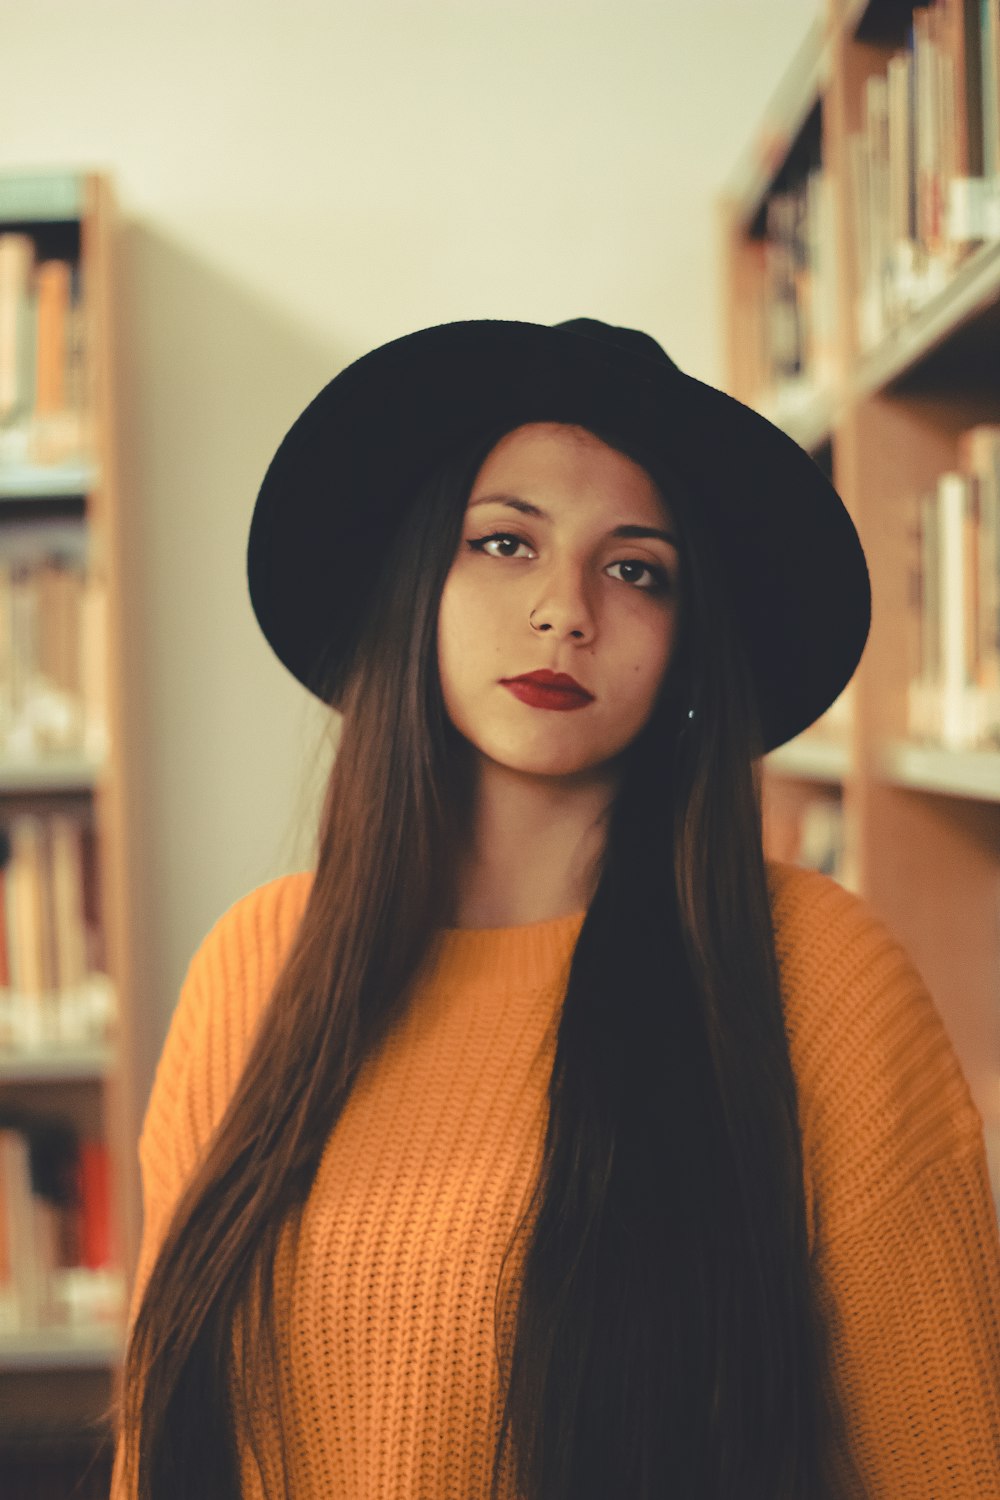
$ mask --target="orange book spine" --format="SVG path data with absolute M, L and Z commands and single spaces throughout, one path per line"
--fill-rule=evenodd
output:
M 7 867 L 5 863 L 0 869 L 0 988 L 9 988 L 11 982 L 8 947 L 8 935 L 6 915 L 8 908 Z
M 5 1152 L 0 1149 L 0 1292 L 10 1292 L 13 1274 L 9 1243 L 11 1229 L 7 1177 L 5 1166 Z M 0 1148 L 2 1147 L 2 1134 L 0 1134 Z
M 67 341 L 67 321 L 70 298 L 70 283 L 71 269 L 68 263 L 58 260 L 46 260 L 38 266 L 35 273 L 38 305 L 35 406 L 39 416 L 61 412 L 65 406 L 65 353 Z

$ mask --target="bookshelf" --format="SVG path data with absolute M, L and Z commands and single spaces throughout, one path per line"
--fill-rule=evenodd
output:
M 931 989 L 983 1118 L 994 1196 L 1000 1213 L 1000 133 L 1000 7 L 992 0 L 937 0 L 917 7 L 894 0 L 830 0 L 795 57 L 718 203 L 727 390 L 787 430 L 831 477 L 854 519 L 868 558 L 873 590 L 872 632 L 855 678 L 823 719 L 764 759 L 765 844 L 770 855 L 821 868 L 866 898 L 901 940 Z
M 106 1495 L 111 1480 L 110 1436 L 100 1423 L 123 1355 L 128 1278 L 135 1263 L 140 1220 L 135 1108 L 130 1096 L 130 883 L 126 839 L 126 773 L 122 704 L 120 553 L 113 386 L 114 195 L 109 178 L 94 172 L 44 171 L 0 174 L 0 1491 L 5 1495 Z

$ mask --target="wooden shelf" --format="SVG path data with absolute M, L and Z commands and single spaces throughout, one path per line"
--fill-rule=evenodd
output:
M 0 753 L 0 796 L 9 796 L 28 792 L 71 791 L 92 791 L 106 773 L 108 764 L 106 757 L 96 758 L 73 753 L 20 758 L 6 756 Z
M 771 752 L 763 760 L 769 772 L 779 776 L 789 776 L 830 784 L 841 784 L 848 776 L 850 765 L 850 747 L 844 743 L 805 734 Z
M 856 246 L 853 140 L 865 130 L 892 58 L 905 48 L 914 8 L 897 0 L 831 0 L 765 112 L 767 117 L 719 202 L 728 392 L 777 424 L 815 457 L 819 453 L 861 536 L 872 582 L 872 625 L 865 652 L 853 679 L 849 730 L 834 741 L 813 730 L 764 757 L 765 844 L 782 859 L 829 845 L 843 861 L 836 877 L 862 895 L 896 935 L 929 985 L 983 1117 L 996 1193 L 1000 1191 L 1000 796 L 1000 750 L 949 750 L 921 741 L 910 728 L 909 680 L 914 652 L 912 522 L 914 500 L 935 493 L 940 475 L 962 470 L 968 429 L 1000 425 L 1000 240 L 923 242 L 925 221 L 918 218 L 915 261 L 925 291 L 899 323 L 890 298 L 882 318 L 890 330 L 871 348 L 861 338 L 865 261 Z M 765 237 L 780 220 L 766 211 L 772 196 L 801 191 L 809 213 L 829 211 L 827 235 L 806 231 L 829 275 L 809 280 L 796 326 L 786 306 L 781 327 L 805 329 L 798 362 L 780 342 L 768 347 L 768 295 L 776 280 L 787 297 L 787 250 L 776 258 Z
M 113 1367 L 119 1363 L 123 1355 L 125 1334 L 122 1325 L 96 1324 L 90 1327 L 51 1328 L 17 1333 L 0 1333 L 0 1371 L 53 1370 Z
M 939 372 L 941 379 L 950 377 L 955 366 L 963 366 L 966 377 L 970 365 L 988 369 L 988 362 L 997 358 L 1000 347 L 1000 241 L 982 243 L 957 267 L 941 289 L 926 301 L 903 326 L 886 337 L 874 350 L 864 352 L 849 379 L 849 400 L 855 404 L 892 388 L 914 370 L 932 360 L 938 351 L 950 367 Z
M 957 751 L 899 741 L 885 745 L 879 763 L 879 772 L 885 780 L 897 786 L 983 801 L 1000 805 L 1000 751 Z
M 820 389 L 810 386 L 804 386 L 797 390 L 786 389 L 758 405 L 757 410 L 769 420 L 786 432 L 807 451 L 814 454 L 824 443 L 828 443 L 840 418 L 836 393 L 828 389 Z
M 844 6 L 841 16 L 841 24 L 849 34 L 854 35 L 862 23 L 865 14 L 870 8 L 871 0 L 845 0 Z
M 112 1044 L 96 1042 L 61 1048 L 31 1049 L 0 1049 L 0 1083 L 49 1082 L 87 1079 L 102 1080 L 110 1076 L 117 1068 L 117 1052 Z
M 18 725 L 7 742 L 25 753 L 0 754 L 0 792 L 7 821 L 26 811 L 38 816 L 85 817 L 91 837 L 85 862 L 85 966 L 104 975 L 114 1002 L 114 1027 L 105 1043 L 0 1050 L 0 1102 L 43 1119 L 62 1119 L 83 1138 L 103 1142 L 108 1152 L 111 1252 L 120 1270 L 89 1282 L 85 1273 L 60 1280 L 56 1301 L 74 1309 L 78 1318 L 103 1315 L 103 1321 L 0 1334 L 0 1407 L 5 1435 L 16 1438 L 43 1420 L 55 1431 L 84 1428 L 92 1437 L 111 1398 L 113 1376 L 124 1355 L 124 1328 L 116 1319 L 120 1292 L 131 1284 L 140 1240 L 141 1200 L 136 1152 L 141 1110 L 133 1092 L 136 1073 L 133 986 L 134 919 L 128 810 L 130 769 L 125 756 L 121 517 L 119 509 L 113 326 L 118 285 L 116 207 L 111 182 L 104 174 L 71 170 L 0 174 L 0 231 L 28 235 L 34 242 L 35 258 L 68 261 L 74 269 L 72 285 L 83 292 L 82 325 L 74 326 L 72 348 L 81 351 L 86 370 L 74 367 L 83 410 L 67 421 L 58 416 L 44 437 L 66 461 L 40 466 L 26 461 L 42 433 L 5 431 L 0 444 L 0 526 L 7 560 L 39 556 L 35 541 L 83 567 L 88 587 L 80 623 L 94 652 L 81 660 L 88 710 L 82 750 L 57 754 L 30 754 L 31 732 Z M 88 1035 L 94 1026 L 82 1011 L 79 1035 Z
M 727 193 L 740 224 L 747 228 L 754 223 L 781 167 L 824 93 L 830 73 L 831 55 L 825 20 L 817 17 L 765 109 L 763 122 L 734 169 L 728 184 Z
M 19 465 L 0 462 L 0 501 L 57 498 L 67 496 L 85 496 L 99 486 L 99 473 L 96 465 L 80 463 L 46 467 Z
M 35 172 L 5 173 L 0 179 L 0 224 L 37 224 L 78 221 L 88 212 L 87 178 L 76 169 L 62 171 L 47 170 Z

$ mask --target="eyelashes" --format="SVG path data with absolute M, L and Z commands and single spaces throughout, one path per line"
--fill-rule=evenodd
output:
M 609 566 L 625 566 L 642 568 L 651 575 L 654 580 L 652 585 L 641 586 L 634 584 L 629 585 L 639 592 L 659 593 L 669 591 L 671 584 L 670 576 L 666 570 L 643 559 L 633 558 L 620 560 Z M 473 539 L 467 539 L 467 545 L 470 549 L 491 557 L 498 557 L 496 553 L 486 552 L 486 544 L 496 540 L 509 540 L 525 546 L 532 545 L 523 538 L 514 533 L 505 531 L 496 531 L 487 535 Z

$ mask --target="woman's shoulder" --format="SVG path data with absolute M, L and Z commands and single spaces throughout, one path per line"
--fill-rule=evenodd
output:
M 828 874 L 782 861 L 767 861 L 767 871 L 775 940 L 790 1040 L 819 1047 L 824 1054 L 857 1048 L 871 1055 L 870 1045 L 880 1036 L 884 1044 L 917 1030 L 938 1030 L 942 1024 L 937 1008 L 917 967 L 894 931 L 868 900 Z
M 815 869 L 779 860 L 766 860 L 766 871 L 771 903 L 776 945 L 780 959 L 796 959 L 819 977 L 820 972 L 829 979 L 830 965 L 836 961 L 846 941 L 853 949 L 868 949 L 896 941 L 888 926 L 866 899 L 832 876 Z
M 835 997 L 841 1007 L 849 1007 L 865 969 L 879 948 L 894 939 L 867 901 L 827 873 L 779 860 L 765 861 L 776 953 L 780 965 L 787 1024 L 791 1041 L 805 1025 L 820 1023 L 819 1006 L 828 1018 Z
M 279 971 L 303 914 L 314 879 L 313 872 L 303 871 L 274 878 L 241 895 L 217 917 L 191 956 L 172 1026 L 187 1032 L 194 1070 L 211 1058 L 212 1087 L 218 1095 L 209 1106 L 213 1118 L 218 1114 L 241 1069 Z
M 767 862 L 789 1051 L 798 1084 L 801 1122 L 827 1189 L 861 1212 L 869 1192 L 885 1195 L 925 1162 L 975 1145 L 983 1126 L 945 1023 L 919 969 L 893 930 L 866 899 L 826 874 L 779 861 Z
M 765 861 L 776 949 L 790 1005 L 818 985 L 827 993 L 835 980 L 850 989 L 849 979 L 859 964 L 865 964 L 879 947 L 896 940 L 867 900 L 833 877 L 818 870 L 779 860 Z
M 186 1178 L 227 1105 L 281 962 L 304 909 L 313 880 L 312 872 L 298 872 L 265 882 L 237 899 L 213 922 L 190 958 L 160 1054 L 140 1134 L 139 1151 L 148 1192 L 161 1194 Z
M 282 951 L 294 934 L 306 906 L 314 878 L 313 871 L 299 871 L 273 878 L 255 887 L 235 900 L 216 919 L 202 940 L 191 961 L 192 965 L 218 959 L 223 954 L 237 955 L 242 962 L 264 963 Z
M 765 862 L 767 877 L 772 896 L 785 900 L 796 899 L 809 893 L 818 893 L 832 888 L 856 899 L 846 886 L 832 877 L 818 870 L 783 860 L 767 858 Z
M 230 904 L 213 923 L 190 960 L 187 981 L 211 995 L 214 1013 L 237 1010 L 244 1029 L 252 1029 L 302 918 L 315 875 L 310 870 L 279 876 L 255 887 Z

